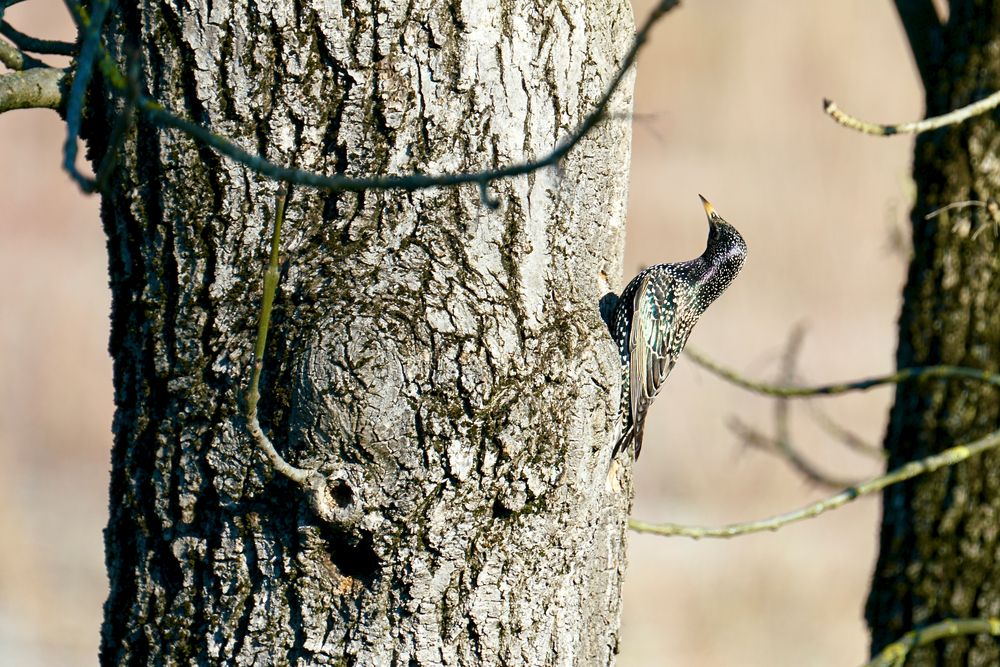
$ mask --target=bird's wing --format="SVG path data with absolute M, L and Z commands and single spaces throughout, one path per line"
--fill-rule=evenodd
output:
M 638 285 L 634 295 L 630 339 L 630 407 L 636 434 L 641 434 L 641 419 L 669 373 L 676 359 L 670 352 L 675 334 L 676 295 L 672 289 L 662 281 L 653 282 L 651 275 L 647 274 Z

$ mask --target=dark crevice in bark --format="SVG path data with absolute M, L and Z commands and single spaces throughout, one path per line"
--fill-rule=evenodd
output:
M 289 625 L 292 631 L 293 639 L 288 651 L 288 661 L 304 660 L 307 664 L 312 661 L 311 652 L 306 650 L 306 624 L 304 620 L 303 607 L 305 602 L 299 594 L 298 586 L 292 585 L 285 588 L 288 599 L 289 617 Z M 302 545 L 297 532 L 290 537 L 293 542 L 290 546 L 290 560 L 298 558 L 302 551 Z
M 321 526 L 321 534 L 327 545 L 331 559 L 334 564 L 343 575 L 356 579 L 367 587 L 371 587 L 379 574 L 382 563 L 374 549 L 374 541 L 372 536 L 369 532 L 356 530 L 350 531 L 333 526 Z
M 239 616 L 233 624 L 236 630 L 233 635 L 235 642 L 232 655 L 243 655 L 245 651 L 245 645 L 247 641 L 252 639 L 253 635 L 250 631 L 250 626 L 254 604 L 254 593 L 261 588 L 259 577 L 253 576 L 258 570 L 258 562 L 256 549 L 251 539 L 243 539 L 243 545 L 242 556 L 250 578 L 247 584 L 247 592 L 243 599 L 243 604 Z M 220 642 L 225 641 L 226 637 L 218 632 L 215 640 Z M 208 553 L 224 553 L 220 545 L 216 547 L 217 551 L 211 551 Z M 240 525 L 235 521 L 233 526 Z

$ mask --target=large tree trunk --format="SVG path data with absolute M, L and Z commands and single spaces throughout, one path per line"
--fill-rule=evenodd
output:
M 981 208 L 966 208 L 926 220 L 926 214 L 952 201 L 1000 199 L 999 137 L 996 113 L 978 117 L 961 125 L 920 136 L 916 142 L 913 172 L 918 195 L 912 213 L 913 253 L 899 327 L 898 367 L 953 363 L 994 372 L 1000 371 L 1000 249 L 990 213 Z M 873 653 L 908 630 L 951 617 L 999 616 L 1000 606 L 1000 454 L 994 452 L 884 491 L 880 552 L 867 609 Z M 930 0 L 898 3 L 910 22 L 911 40 L 925 85 L 928 115 L 937 115 L 967 104 L 1000 88 L 1000 2 L 950 2 L 951 17 L 946 28 L 921 19 L 918 6 L 930 7 Z M 886 439 L 890 468 L 1000 429 L 1000 399 L 995 388 L 974 384 L 932 381 L 899 386 Z M 990 636 L 950 639 L 915 651 L 907 665 L 1000 665 L 1000 645 Z
M 606 484 L 620 381 L 616 353 L 599 314 L 603 277 L 620 278 L 630 133 L 628 121 L 610 120 L 585 139 L 558 171 L 549 170 L 495 185 L 499 210 L 485 208 L 475 188 L 333 194 L 293 187 L 287 210 L 281 276 L 263 381 L 262 424 L 289 461 L 328 473 L 342 520 L 325 522 L 312 512 L 299 489 L 274 472 L 247 435 L 240 398 L 248 381 L 276 185 L 183 135 L 140 122 L 121 151 L 121 165 L 104 200 L 113 300 L 112 334 L 117 410 L 106 549 L 110 582 L 101 655 L 103 665 L 127 664 L 598 665 L 614 662 L 631 480 Z M 328 173 L 366 174 L 478 170 L 543 154 L 591 109 L 630 42 L 633 23 L 628 3 L 451 0 L 241 3 L 151 1 L 123 8 L 108 31 L 117 58 L 137 44 L 146 88 L 166 107 L 279 162 Z M 122 103 L 105 93 L 91 96 L 92 158 L 100 159 L 113 110 Z M 630 83 L 613 100 L 612 113 L 630 110 Z

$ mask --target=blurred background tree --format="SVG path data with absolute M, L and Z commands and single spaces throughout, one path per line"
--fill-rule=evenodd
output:
M 950 364 L 972 367 L 995 373 L 1000 369 L 1000 246 L 994 200 L 1000 197 L 1000 175 L 998 115 L 994 111 L 946 128 L 920 134 L 914 145 L 913 170 L 917 196 L 911 212 L 912 252 L 899 323 L 897 367 Z M 989 452 L 968 462 L 884 490 L 880 548 L 866 611 L 874 652 L 908 630 L 951 617 L 1000 616 L 1000 453 Z M 926 115 L 936 116 L 967 105 L 1000 90 L 1000 1 L 951 0 L 936 7 L 931 0 L 896 1 L 925 93 Z M 1000 428 L 1000 397 L 994 387 L 964 383 L 920 382 L 898 386 L 885 441 L 889 468 L 959 443 L 969 441 Z M 1000 665 L 1000 643 L 988 634 L 942 640 L 916 650 L 906 665 Z M 948 203 L 977 202 L 928 217 Z

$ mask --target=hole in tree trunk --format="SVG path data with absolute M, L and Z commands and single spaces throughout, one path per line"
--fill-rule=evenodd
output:
M 367 586 L 371 584 L 378 574 L 381 567 L 380 559 L 374 549 L 373 540 L 370 534 L 364 530 L 360 536 L 328 526 L 323 534 L 328 546 L 331 560 L 342 575 L 351 577 L 359 580 Z

